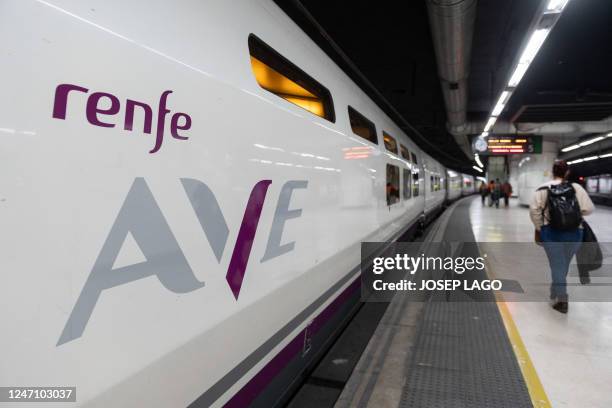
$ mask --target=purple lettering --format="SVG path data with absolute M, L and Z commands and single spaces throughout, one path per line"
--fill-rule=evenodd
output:
M 150 134 L 152 126 L 152 110 L 150 106 L 144 103 L 128 99 L 127 98 L 126 107 L 126 112 L 124 126 L 124 130 L 132 130 L 133 128 L 134 110 L 136 106 L 142 108 L 144 113 L 144 125 L 143 129 L 144 133 Z
M 162 144 L 163 140 L 163 136 L 165 121 L 165 117 L 170 111 L 166 107 L 166 103 L 168 95 L 174 91 L 169 90 L 165 90 L 162 94 L 160 98 L 158 112 L 157 132 L 155 145 L 153 149 L 148 153 L 153 153 L 157 152 L 160 148 Z
M 272 182 L 271 180 L 260 180 L 254 187 L 251 192 L 238 234 L 235 245 L 226 275 L 226 279 L 235 298 L 237 300 L 239 295 L 246 270 L 252 247 L 268 188 Z
M 116 126 L 113 124 L 102 122 L 98 119 L 98 114 L 114 115 L 118 113 L 120 109 L 120 103 L 117 97 L 111 94 L 102 92 L 95 92 L 88 97 L 86 108 L 86 114 L 88 122 L 94 125 L 104 127 L 112 127 Z M 99 101 L 104 97 L 108 98 L 111 102 L 110 108 L 106 109 L 102 109 L 98 107 Z
M 160 95 L 157 116 L 156 131 L 154 147 L 148 153 L 155 153 L 160 150 L 163 142 L 166 118 L 170 114 L 170 133 L 174 139 L 183 140 L 190 139 L 184 133 L 192 127 L 192 117 L 186 113 L 178 112 L 171 114 L 171 110 L 167 108 L 167 100 L 173 90 L 166 90 Z M 103 115 L 112 116 L 117 115 L 121 110 L 122 106 L 120 100 L 111 93 L 103 92 L 93 92 L 87 97 L 85 113 L 88 122 L 92 125 L 109 128 L 115 127 L 118 123 L 109 123 L 110 117 L 105 122 Z M 153 127 L 153 109 L 150 104 L 130 99 L 126 99 L 123 128 L 128 131 L 133 131 L 137 107 L 141 110 L 143 119 L 142 125 L 143 133 L 151 134 Z M 68 96 L 71 91 L 75 91 L 89 94 L 89 89 L 74 84 L 61 84 L 56 87 L 54 101 L 52 117 L 65 120 L 67 113 Z
M 68 94 L 71 90 L 87 93 L 88 89 L 76 85 L 68 84 L 61 84 L 57 86 L 55 94 L 54 103 L 53 113 L 52 117 L 59 119 L 66 119 L 67 104 Z
M 172 116 L 171 123 L 171 132 L 172 136 L 176 139 L 183 140 L 187 140 L 188 137 L 178 135 L 178 130 L 186 130 L 190 129 L 191 125 L 191 120 L 190 116 L 184 113 L 178 112 L 180 113 L 176 113 Z M 180 117 L 185 118 L 185 122 L 183 125 L 179 125 L 179 121 Z

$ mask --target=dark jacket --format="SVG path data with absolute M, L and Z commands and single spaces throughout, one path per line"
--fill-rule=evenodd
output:
M 580 281 L 587 284 L 590 280 L 589 275 L 589 271 L 599 269 L 602 265 L 603 258 L 601 249 L 594 233 L 587 222 L 583 220 L 582 224 L 584 229 L 583 239 L 583 243 L 576 254 L 577 266 L 579 271 Z

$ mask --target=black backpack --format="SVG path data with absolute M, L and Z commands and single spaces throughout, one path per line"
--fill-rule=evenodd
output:
M 540 188 L 537 190 L 548 190 L 547 201 L 545 209 L 547 208 L 549 212 L 549 217 L 548 221 L 550 226 L 554 229 L 565 231 L 574 230 L 578 228 L 582 221 L 582 216 L 575 190 L 571 184 L 567 182 Z

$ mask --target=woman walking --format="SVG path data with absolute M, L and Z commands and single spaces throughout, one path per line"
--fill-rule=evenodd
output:
M 571 260 L 579 248 L 583 240 L 582 216 L 590 214 L 594 208 L 592 201 L 584 189 L 578 184 L 568 182 L 569 169 L 567 163 L 562 160 L 556 160 L 553 165 L 553 179 L 536 190 L 530 205 L 530 216 L 535 228 L 535 240 L 542 243 L 548 259 L 551 270 L 552 280 L 550 291 L 550 298 L 554 309 L 562 313 L 568 313 L 568 297 L 566 283 L 566 278 Z

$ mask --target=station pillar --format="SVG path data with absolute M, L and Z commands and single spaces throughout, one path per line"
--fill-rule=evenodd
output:
M 499 179 L 502 183 L 506 180 L 507 176 L 506 171 L 506 156 L 489 156 L 488 160 L 487 171 L 487 178 L 489 181 Z
M 512 197 L 517 197 L 519 189 L 518 186 L 518 180 L 519 176 L 518 173 L 519 169 L 519 165 L 521 158 L 521 156 L 516 155 L 512 155 L 508 157 L 508 181 L 511 185 L 513 189 Z

